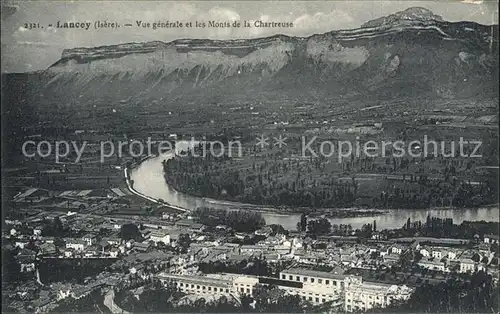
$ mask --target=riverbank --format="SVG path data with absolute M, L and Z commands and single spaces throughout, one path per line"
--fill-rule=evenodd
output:
M 267 224 L 279 224 L 289 230 L 296 230 L 296 225 L 300 220 L 300 213 L 262 206 L 225 201 L 221 201 L 204 198 L 195 197 L 178 192 L 165 182 L 162 165 L 162 161 L 171 157 L 171 152 L 163 155 L 147 159 L 135 167 L 130 173 L 131 177 L 134 181 L 134 189 L 140 193 L 156 199 L 161 199 L 170 204 L 189 210 L 193 210 L 199 207 L 210 207 L 228 210 L 251 210 L 261 212 Z M 376 220 L 378 229 L 392 229 L 401 228 L 409 218 L 413 221 L 425 221 L 428 215 L 440 218 L 451 218 L 456 224 L 465 221 L 477 221 L 481 220 L 490 221 L 499 221 L 498 212 L 498 206 L 491 205 L 486 207 L 474 208 L 439 209 L 440 208 L 414 210 L 398 209 L 384 210 L 384 213 L 366 216 L 350 217 L 338 218 L 340 217 L 326 218 L 333 224 L 349 224 L 354 228 L 361 228 L 364 224 L 371 223 Z M 372 209 L 361 209 L 357 210 L 374 210 Z
M 168 208 L 172 210 L 176 210 L 182 212 L 187 212 L 188 210 L 187 209 L 169 204 L 162 200 L 153 198 L 142 193 L 141 193 L 133 188 L 131 183 L 130 181 L 128 169 L 126 166 L 124 170 L 124 175 L 126 182 L 127 187 L 130 192 L 142 198 L 152 202 L 156 204 L 158 204 Z M 149 159 L 154 157 L 156 156 L 151 155 L 141 160 L 142 161 L 138 164 L 134 164 L 130 169 L 132 170 L 139 165 Z
M 225 187 L 220 190 L 220 186 L 215 188 L 212 186 L 208 188 L 208 193 L 204 186 L 194 185 L 190 183 L 201 181 L 191 178 L 192 173 L 182 168 L 173 168 L 177 170 L 172 172 L 170 168 L 162 163 L 162 172 L 164 183 L 171 190 L 190 197 L 202 199 L 209 204 L 236 206 L 240 209 L 245 209 L 254 210 L 265 213 L 272 213 L 281 215 L 294 214 L 305 214 L 316 216 L 322 216 L 334 218 L 373 217 L 383 215 L 392 210 L 456 210 L 460 210 L 466 208 L 479 208 L 498 207 L 498 204 L 491 204 L 471 207 L 437 206 L 428 207 L 426 206 L 403 206 L 395 208 L 394 206 L 383 206 L 377 202 L 371 203 L 363 201 L 358 201 L 364 197 L 357 197 L 353 202 L 340 205 L 349 207 L 336 207 L 307 205 L 297 206 L 281 203 L 285 205 L 276 204 L 264 201 L 270 198 L 267 196 L 262 199 L 257 199 L 253 198 L 247 201 L 241 194 L 228 195 L 229 187 L 233 182 L 227 183 L 227 177 Z M 282 199 L 281 193 L 275 197 Z M 173 156 L 169 156 L 167 160 L 173 158 Z M 179 176 L 182 180 L 176 180 Z M 238 185 L 237 180 L 233 183 Z M 206 178 L 202 180 L 206 182 Z M 260 191 L 260 187 L 256 188 Z

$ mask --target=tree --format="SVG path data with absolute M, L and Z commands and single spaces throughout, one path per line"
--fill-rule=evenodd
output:
M 307 225 L 308 225 L 307 221 L 307 217 L 305 213 L 302 213 L 300 219 L 300 230 L 301 232 L 305 232 L 307 229 Z
M 63 248 L 65 247 L 65 243 L 63 239 L 59 237 L 55 237 L 57 238 L 54 238 L 54 242 L 53 243 L 55 247 L 59 248 Z
M 121 226 L 120 233 L 120 238 L 124 240 L 128 240 L 132 239 L 136 241 L 138 241 L 142 240 L 142 236 L 137 225 L 136 225 L 132 223 L 128 223 L 130 224 L 125 224 Z
M 191 240 L 189 234 L 181 234 L 179 235 L 178 244 L 177 242 L 179 249 L 180 247 L 181 252 L 186 253 L 191 243 Z
M 423 285 L 417 287 L 415 291 L 407 302 L 401 303 L 397 302 L 384 309 L 374 309 L 370 312 L 402 313 L 494 313 L 498 313 L 498 286 L 493 284 L 492 277 L 481 271 L 474 274 L 467 280 L 453 278 L 436 284 L 430 284 L 426 281 Z
M 252 302 L 253 301 L 251 296 L 246 294 L 245 294 L 240 297 L 241 307 L 241 309 L 245 312 L 250 312 L 250 305 Z
M 328 220 L 324 218 L 319 218 L 321 219 L 311 220 L 308 223 L 308 231 L 309 233 L 317 236 L 318 235 L 325 235 L 330 233 L 331 231 L 331 224 Z
M 296 295 L 286 295 L 284 291 L 275 286 L 266 286 L 257 284 L 253 291 L 253 297 L 255 301 L 255 309 L 257 312 L 274 313 L 303 313 L 304 304 L 302 304 L 300 297 Z
M 21 267 L 19 263 L 16 259 L 13 251 L 3 248 L 2 249 L 2 282 L 11 282 L 15 281 L 19 279 Z
M 421 251 L 416 251 L 414 255 L 414 261 L 415 263 L 420 261 L 421 260 L 423 256 L 420 252 Z
M 272 224 L 268 226 L 273 230 L 273 235 L 280 234 L 288 235 L 288 230 L 285 229 L 282 225 L 276 224 Z

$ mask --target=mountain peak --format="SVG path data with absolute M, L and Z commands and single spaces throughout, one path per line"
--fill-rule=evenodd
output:
M 396 26 L 395 25 L 412 23 L 413 22 L 422 22 L 426 23 L 436 21 L 443 21 L 442 17 L 433 13 L 433 12 L 428 9 L 421 7 L 412 7 L 405 10 L 383 17 L 373 20 L 369 21 L 361 26 L 364 28 L 371 27 Z

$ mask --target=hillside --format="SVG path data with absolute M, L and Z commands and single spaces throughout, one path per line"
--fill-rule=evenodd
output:
M 196 104 L 280 101 L 315 102 L 336 99 L 395 99 L 405 97 L 425 97 L 431 99 L 498 98 L 498 25 L 487 26 L 469 22 L 451 23 L 423 8 L 411 8 L 392 15 L 368 22 L 358 29 L 333 31 L 304 38 L 279 35 L 266 38 L 221 41 L 202 39 L 182 39 L 167 43 L 161 42 L 135 43 L 89 48 L 76 48 L 64 50 L 60 60 L 44 71 L 30 74 L 6 75 L 6 84 L 12 87 L 6 93 L 16 93 L 16 85 L 24 91 L 21 103 L 35 102 L 42 107 L 55 101 L 60 106 L 77 106 L 90 102 L 130 104 L 130 106 L 143 106 L 155 103 L 165 106 L 172 103 L 192 103 Z

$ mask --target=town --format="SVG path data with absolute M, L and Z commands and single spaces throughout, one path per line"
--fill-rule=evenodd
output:
M 214 312 L 221 311 L 221 300 L 234 311 L 272 311 L 282 301 L 284 311 L 339 312 L 362 312 L 396 308 L 410 303 L 415 295 L 446 284 L 463 285 L 469 289 L 488 286 L 489 292 L 483 295 L 485 306 L 491 306 L 498 291 L 499 263 L 498 222 L 462 222 L 459 226 L 451 220 L 428 216 L 426 221 L 409 221 L 398 229 L 377 230 L 376 220 L 357 230 L 348 225 L 333 225 L 325 218 L 310 218 L 303 214 L 296 230 L 287 230 L 276 224 L 266 225 L 259 213 L 246 211 L 227 212 L 210 208 L 201 208 L 188 212 L 182 212 L 167 205 L 144 199 L 142 211 L 150 214 L 143 215 L 133 211 L 129 204 L 141 199 L 131 186 L 122 185 L 109 189 L 55 191 L 39 188 L 29 188 L 14 196 L 10 203 L 13 210 L 7 212 L 3 230 L 5 281 L 3 299 L 7 311 L 24 312 L 63 312 L 69 307 L 88 306 L 90 297 L 100 310 L 113 313 L 137 311 L 188 311 L 198 306 L 199 300 L 210 304 Z M 150 310 L 140 307 L 143 293 L 149 290 L 173 295 L 171 303 Z M 273 292 L 273 301 L 264 301 L 262 294 Z M 80 308 L 81 311 L 96 311 L 97 308 Z
M 488 1 L 381 1 L 295 1 L 208 2 L 34 1 L 2 1 L 2 251 L 2 313 L 381 313 L 499 313 L 499 176 L 498 5 Z

